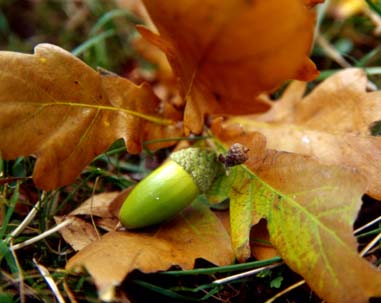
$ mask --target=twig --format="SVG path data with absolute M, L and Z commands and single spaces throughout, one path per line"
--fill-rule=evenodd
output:
M 380 35 L 381 33 L 381 13 L 380 15 L 376 13 L 370 9 L 365 7 L 364 12 L 371 20 L 375 26 L 375 27 L 374 31 L 373 31 L 375 35 Z
M 33 178 L 31 177 L 8 177 L 0 179 L 0 185 L 3 185 L 11 182 L 20 181 L 29 180 Z M 0 176 L 1 177 L 3 177 L 3 173 L 1 171 Z
M 42 199 L 43 201 L 47 192 L 43 192 L 41 196 L 41 199 L 38 201 L 37 202 L 28 214 L 24 219 L 18 226 L 17 228 L 10 233 L 10 237 L 13 238 L 17 237 L 32 221 L 35 217 L 40 207 Z
M 316 37 L 316 41 L 320 46 L 323 50 L 327 56 L 337 63 L 342 67 L 347 68 L 351 67 L 351 65 L 329 42 L 321 33 L 317 33 Z
M 11 247 L 15 250 L 25 247 L 41 240 L 56 232 L 66 226 L 72 223 L 73 222 L 73 218 L 70 218 L 60 223 L 54 227 L 44 232 L 37 236 L 20 243 L 17 244 Z
M 18 259 L 12 244 L 13 240 L 12 238 L 11 241 L 10 250 L 14 259 L 16 266 L 18 270 L 19 280 L 19 291 L 20 301 L 21 303 L 25 303 L 25 297 L 24 286 L 25 288 L 24 282 L 24 278 L 22 269 L 18 261 Z
M 302 280 L 290 286 L 282 291 L 278 293 L 274 296 L 266 301 L 264 302 L 267 303 L 271 303 L 275 301 L 278 298 L 289 292 L 298 287 L 306 283 L 305 280 Z
M 71 303 L 78 303 L 78 302 L 75 297 L 68 285 L 66 279 L 65 279 L 63 283 L 64 289 Z
M 362 251 L 361 249 L 360 256 L 364 257 L 363 256 L 381 239 L 381 233 L 380 233 L 367 245 L 366 246 Z
M 354 234 L 356 234 L 370 226 L 381 221 L 381 216 L 380 216 L 375 219 L 358 228 L 355 231 L 354 229 Z
M 57 299 L 59 303 L 66 303 L 59 290 L 54 280 L 47 269 L 42 265 L 37 262 L 35 258 L 33 258 L 33 262 L 36 266 L 50 288 L 54 294 Z
M 316 37 L 316 41 L 320 46 L 323 50 L 327 56 L 337 63 L 342 67 L 346 68 L 350 68 L 353 66 L 332 46 L 329 42 L 321 33 L 317 33 Z M 372 82 L 369 79 L 367 82 L 367 89 L 371 91 L 375 91 L 378 90 L 377 86 Z
M 283 262 L 280 262 L 266 266 L 258 268 L 252 270 L 237 274 L 213 281 L 213 284 L 224 284 L 238 279 L 247 277 L 251 275 L 255 274 L 267 269 L 271 269 L 279 266 L 284 264 Z

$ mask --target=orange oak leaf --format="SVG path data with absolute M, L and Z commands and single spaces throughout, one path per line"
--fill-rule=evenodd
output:
M 258 131 L 266 136 L 269 148 L 313 156 L 328 164 L 338 164 L 353 167 L 357 169 L 368 178 L 369 184 L 367 193 L 375 198 L 381 199 L 381 138 L 371 136 L 369 128 L 374 121 L 380 120 L 381 114 L 381 95 L 380 91 L 372 92 L 366 92 L 367 77 L 361 69 L 347 69 L 336 74 L 326 80 L 318 86 L 304 98 L 305 84 L 300 82 L 292 83 L 279 101 L 275 103 L 272 109 L 265 114 L 253 117 L 239 117 L 230 119 L 232 123 L 239 123 L 247 130 Z
M 152 43 L 158 46 L 165 52 L 178 79 L 180 91 L 186 102 L 184 121 L 186 128 L 195 133 L 201 133 L 205 114 L 225 114 L 230 115 L 263 112 L 269 105 L 256 98 L 262 92 L 272 90 L 288 79 L 310 80 L 318 74 L 314 65 L 307 57 L 311 45 L 314 26 L 314 16 L 309 7 L 317 1 L 287 0 L 257 1 L 235 0 L 194 0 L 170 1 L 144 0 L 145 5 L 160 34 L 155 34 L 144 28 L 140 28 L 141 34 Z
M 19 156 L 33 155 L 37 157 L 33 178 L 38 187 L 49 190 L 71 183 L 80 173 L 83 168 L 97 155 L 105 151 L 116 139 L 123 138 L 129 152 L 136 153 L 141 151 L 143 142 L 147 140 L 181 135 L 180 127 L 164 117 L 165 113 L 160 112 L 160 102 L 147 84 L 137 86 L 126 79 L 110 75 L 102 76 L 66 51 L 53 45 L 41 44 L 36 47 L 33 55 L 8 52 L 0 52 L 0 131 L 1 135 L 0 146 L 1 155 L 5 159 L 13 159 Z M 155 149 L 161 145 L 150 146 Z
M 186 209 L 172 220 L 156 228 L 144 231 L 129 231 L 111 232 L 84 248 L 68 261 L 66 268 L 72 270 L 84 267 L 94 279 L 101 297 L 105 294 L 109 293 L 110 289 L 120 285 L 129 273 L 136 269 L 146 273 L 150 273 L 168 269 L 175 264 L 184 269 L 192 269 L 196 258 L 203 258 L 217 265 L 227 265 L 233 262 L 233 253 L 231 248 L 229 235 L 220 221 L 209 208 L 201 203 L 194 203 L 191 207 Z

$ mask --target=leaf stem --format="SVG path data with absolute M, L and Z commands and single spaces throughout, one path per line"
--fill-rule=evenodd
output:
M 182 141 L 180 140 L 192 141 L 203 140 L 211 138 L 211 136 L 196 136 L 192 137 L 178 137 L 164 138 L 156 139 L 145 141 L 143 143 L 144 146 L 156 143 L 166 142 L 175 141 Z

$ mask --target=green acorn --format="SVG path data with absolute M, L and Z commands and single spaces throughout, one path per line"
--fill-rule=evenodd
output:
M 188 148 L 174 153 L 169 157 L 171 158 L 137 184 L 127 197 L 121 208 L 119 216 L 122 225 L 128 229 L 135 229 L 157 224 L 172 217 L 189 205 L 199 194 L 204 193 L 209 189 L 218 173 L 222 171 L 222 164 L 218 161 L 215 153 L 210 151 L 198 148 Z

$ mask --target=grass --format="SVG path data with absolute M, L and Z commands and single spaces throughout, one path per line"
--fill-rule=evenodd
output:
M 13 247 L 55 227 L 54 216 L 67 213 L 95 193 L 120 190 L 134 184 L 130 176 L 140 178 L 149 172 L 148 166 L 157 165 L 167 156 L 168 151 L 164 150 L 154 155 L 143 153 L 139 156 L 132 156 L 126 153 L 123 142 L 117 141 L 108 152 L 98 156 L 73 184 L 51 192 L 44 192 L 36 188 L 31 180 L 34 158 L 21 158 L 11 161 L 0 160 L 0 274 L 0 302 L 57 302 L 57 292 L 68 302 L 72 296 L 79 302 L 101 302 L 89 275 L 68 275 L 63 269 L 67 261 L 75 252 L 56 232 L 16 251 Z M 4 49 L 30 52 L 35 44 L 48 41 L 68 49 L 92 66 L 100 66 L 119 73 L 129 73 L 131 66 L 148 65 L 132 48 L 131 44 L 135 34 L 134 25 L 141 21 L 130 12 L 111 6 L 111 1 L 98 1 L 78 9 L 86 9 L 90 12 L 84 20 L 72 30 L 62 31 L 62 25 L 69 19 L 67 13 L 74 10 L 60 1 L 42 1 L 31 8 L 16 1 L 0 1 L 0 48 Z M 209 263 L 199 260 L 195 270 L 183 271 L 174 270 L 153 274 L 143 274 L 135 270 L 122 286 L 137 302 L 179 302 L 203 300 L 209 302 L 263 302 L 277 295 L 280 291 L 299 283 L 301 278 L 283 265 L 270 268 L 281 259 L 276 258 L 266 261 L 255 261 L 223 267 L 213 267 Z M 381 51 L 378 38 L 373 35 L 374 26 L 368 17 L 360 14 L 339 20 L 322 11 L 319 34 L 330 44 L 337 55 L 353 66 L 364 68 L 376 88 L 381 86 Z M 317 81 L 323 80 L 343 67 L 324 46 L 317 44 L 313 50 L 313 59 L 322 71 Z M 321 302 L 305 284 L 280 297 L 277 302 Z M 364 196 L 364 206 L 355 226 L 360 226 L 381 215 L 379 202 Z M 381 230 L 379 222 L 356 234 L 361 247 L 365 247 Z M 215 282 L 228 276 L 260 267 L 262 271 L 220 283 Z M 367 256 L 377 264 L 381 262 L 381 250 L 377 245 Z M 365 0 L 375 13 L 381 15 L 379 2 Z M 48 271 L 58 288 L 49 285 L 41 272 Z M 26 29 L 19 29 L 16 19 L 27 23 Z M 24 221 L 28 214 L 30 221 Z M 69 285 L 70 293 L 65 285 Z M 206 139 L 201 137 L 194 140 Z

